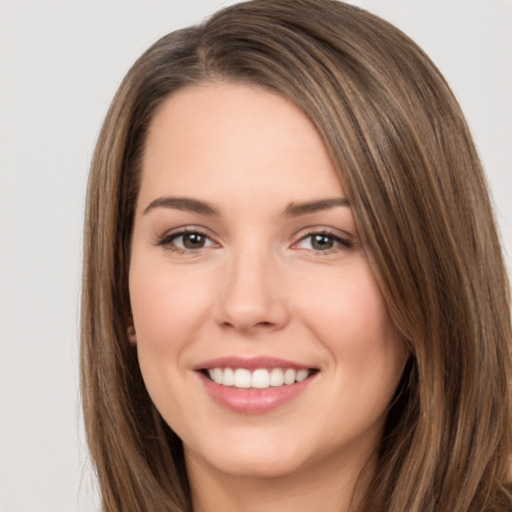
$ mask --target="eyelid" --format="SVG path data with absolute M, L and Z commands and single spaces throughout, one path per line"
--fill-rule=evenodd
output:
M 189 251 L 194 252 L 214 246 L 220 247 L 221 244 L 217 241 L 215 237 L 210 234 L 208 230 L 199 226 L 188 225 L 175 228 L 169 231 L 167 231 L 156 239 L 155 245 L 164 247 L 169 250 L 188 252 Z M 197 234 L 202 236 L 214 243 L 208 246 L 195 249 L 189 249 L 177 246 L 172 247 L 173 240 L 188 234 Z
M 165 232 L 154 241 L 154 245 L 163 247 L 169 250 L 180 252 L 198 252 L 202 249 L 207 249 L 213 247 L 221 247 L 216 236 L 212 235 L 209 230 L 201 226 L 189 225 L 184 225 Z M 294 238 L 295 241 L 291 244 L 291 249 L 301 249 L 297 246 L 308 238 L 317 235 L 322 235 L 332 238 L 337 244 L 333 247 L 321 250 L 310 248 L 311 249 L 303 248 L 303 250 L 309 250 L 314 252 L 326 254 L 352 248 L 356 243 L 355 236 L 346 231 L 330 227 L 322 226 L 313 226 L 304 228 L 297 233 Z M 197 234 L 206 238 L 210 243 L 206 246 L 193 249 L 181 247 L 172 243 L 175 239 L 188 234 Z
M 308 249 L 320 253 L 337 252 L 344 249 L 351 249 L 355 244 L 354 236 L 347 232 L 337 229 L 330 228 L 323 226 L 314 227 L 310 227 L 303 230 L 296 235 L 295 240 L 291 247 L 298 249 L 297 245 L 306 239 L 315 235 L 323 235 L 332 238 L 337 243 L 339 247 L 335 247 L 323 250 Z

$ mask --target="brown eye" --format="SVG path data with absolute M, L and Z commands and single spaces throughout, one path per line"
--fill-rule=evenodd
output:
M 189 249 L 196 249 L 203 248 L 205 245 L 207 240 L 205 236 L 199 233 L 189 233 L 179 236 L 182 240 L 181 244 L 184 248 Z
M 321 251 L 330 249 L 335 246 L 335 241 L 333 237 L 328 235 L 322 234 L 316 234 L 311 236 L 311 246 L 314 250 Z
M 175 233 L 169 234 L 159 241 L 158 245 L 162 246 L 171 251 L 192 251 L 212 247 L 218 247 L 218 244 L 205 234 L 198 231 L 183 231 Z
M 339 250 L 347 249 L 352 247 L 351 241 L 327 232 L 317 232 L 315 233 L 311 233 L 299 240 L 294 246 L 296 249 L 311 250 L 320 253 L 327 253 Z

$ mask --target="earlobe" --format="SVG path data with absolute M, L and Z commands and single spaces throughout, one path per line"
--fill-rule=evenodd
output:
M 136 345 L 137 342 L 136 333 L 135 329 L 133 325 L 130 325 L 127 330 L 128 335 L 128 339 L 131 345 Z

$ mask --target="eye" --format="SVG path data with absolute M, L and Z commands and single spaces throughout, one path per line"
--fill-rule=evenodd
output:
M 348 240 L 340 237 L 331 233 L 323 232 L 316 233 L 311 233 L 301 238 L 293 247 L 300 249 L 312 250 L 318 252 L 327 252 L 339 249 L 348 248 L 352 247 L 352 243 Z
M 183 248 L 188 249 L 198 249 L 207 246 L 209 239 L 204 235 L 200 233 L 187 233 L 181 235 L 175 236 L 172 241 L 176 245 Z
M 218 246 L 218 244 L 205 234 L 196 230 L 186 230 L 177 232 L 166 235 L 158 242 L 158 244 L 170 250 L 185 252 L 190 251 L 199 250 L 205 248 Z

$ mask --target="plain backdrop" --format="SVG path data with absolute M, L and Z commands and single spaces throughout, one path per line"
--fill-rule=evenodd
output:
M 87 512 L 97 509 L 98 500 L 83 438 L 78 391 L 78 331 L 82 222 L 86 179 L 91 155 L 103 116 L 122 77 L 139 54 L 159 37 L 176 28 L 198 22 L 221 6 L 235 2 L 207 0 L 0 0 L 0 431 L 0 511 L 5 512 Z M 512 158 L 512 0 L 354 0 L 353 2 L 395 23 L 424 48 L 448 79 L 465 112 L 489 177 L 509 268 L 512 254 L 512 181 L 510 169 Z

